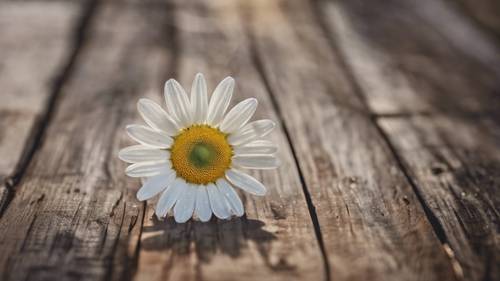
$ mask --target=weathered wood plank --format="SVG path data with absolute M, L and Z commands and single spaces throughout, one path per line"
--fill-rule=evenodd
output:
M 500 147 L 498 140 L 500 129 L 495 125 L 491 126 L 491 120 L 478 119 L 474 120 L 452 119 L 445 116 L 437 116 L 427 117 L 422 116 L 410 118 L 382 118 L 380 123 L 402 156 L 411 176 L 421 191 L 425 200 L 435 213 L 446 232 L 447 238 L 463 270 L 466 280 L 500 280 L 500 244 L 498 240 L 500 220 Z
M 266 1 L 249 1 L 242 10 L 251 14 L 251 35 L 254 40 L 255 58 L 266 78 L 290 135 L 309 192 L 316 211 L 329 260 L 333 280 L 453 280 L 457 277 L 449 258 L 433 230 L 416 195 L 383 137 L 370 117 L 368 109 L 358 94 L 338 54 L 330 46 L 318 24 L 316 14 L 305 1 Z
M 72 35 L 79 17 L 80 7 L 77 3 L 55 2 L 0 2 L 0 77 L 0 156 L 0 211 L 2 209 L 8 193 L 7 187 L 17 182 L 17 175 L 24 167 L 26 163 L 23 159 L 30 153 L 24 149 L 26 145 L 31 146 L 29 142 L 33 140 L 33 133 L 37 131 L 41 118 L 46 114 L 45 110 L 49 101 L 53 95 L 56 79 L 61 75 L 72 51 Z
M 88 33 L 92 35 L 78 58 L 74 74 L 62 89 L 59 102 L 40 149 L 29 167 L 16 195 L 0 222 L 0 280 L 60 280 L 129 279 L 137 268 L 136 280 L 321 279 L 330 275 L 335 280 L 451 280 L 463 275 L 467 280 L 499 280 L 498 205 L 499 196 L 498 121 L 495 111 L 498 66 L 495 48 L 479 35 L 479 45 L 464 41 L 455 35 L 446 35 L 443 46 L 438 46 L 444 29 L 423 34 L 412 26 L 424 22 L 431 27 L 437 24 L 429 19 L 428 10 L 413 12 L 397 25 L 369 14 L 366 18 L 355 2 L 340 7 L 335 4 L 319 5 L 331 20 L 331 28 L 348 63 L 330 48 L 308 3 L 296 1 L 263 1 L 178 2 L 174 8 L 161 2 L 145 4 L 126 4 L 110 1 L 100 9 Z M 271 139 L 282 146 L 281 157 L 285 165 L 277 172 L 254 173 L 272 190 L 266 199 L 244 196 L 247 217 L 227 222 L 174 224 L 153 219 L 151 204 L 140 204 L 133 198 L 139 183 L 124 177 L 124 164 L 115 159 L 117 150 L 129 143 L 122 131 L 124 125 L 136 121 L 135 100 L 144 94 L 160 101 L 159 91 L 165 79 L 175 76 L 188 85 L 196 71 L 205 71 L 212 86 L 226 74 L 235 74 L 239 84 L 236 99 L 257 95 L 262 104 L 257 114 L 280 120 L 282 125 Z M 445 232 L 444 245 L 439 243 L 406 177 L 410 177 L 424 202 L 432 210 Z M 417 38 L 399 51 L 381 38 L 375 38 L 359 28 L 367 23 L 381 30 L 374 33 L 406 39 Z M 310 200 L 313 218 L 318 220 L 327 256 L 322 258 L 306 203 Z M 387 8 L 403 15 L 416 7 L 389 0 Z M 423 115 L 410 118 L 392 118 L 414 113 Z M 487 112 L 487 116 L 478 119 L 469 117 Z M 304 199 L 301 175 L 307 187 Z M 325 270 L 323 258 L 327 258 L 330 267 Z
M 166 70 L 170 65 L 169 30 L 171 16 L 167 7 L 113 2 L 105 2 L 87 30 L 88 40 L 78 57 L 73 74 L 63 88 L 51 122 L 47 129 L 45 140 L 34 157 L 17 189 L 15 196 L 0 221 L 0 269 L 3 280 L 108 280 L 128 278 L 133 271 L 134 257 L 142 222 L 144 205 L 136 202 L 135 193 L 139 183 L 124 177 L 125 164 L 118 160 L 116 156 L 119 148 L 128 144 L 123 132 L 125 124 L 133 122 L 136 117 L 135 101 L 141 96 L 157 96 L 158 89 L 162 87 Z
M 368 92 L 367 101 L 374 113 L 382 114 L 447 112 L 457 114 L 474 114 L 488 112 L 498 112 L 500 80 L 500 62 L 499 49 L 474 26 L 454 12 L 441 1 L 427 0 L 417 2 L 413 1 L 398 1 L 388 0 L 385 5 L 367 4 L 361 1 L 343 1 L 336 4 L 328 1 L 319 1 L 324 18 L 331 28 L 331 35 L 346 54 L 348 63 L 352 65 L 353 74 L 357 77 L 363 76 L 364 90 Z
M 498 59 L 494 59 L 487 65 L 482 59 L 466 53 L 459 54 L 452 46 L 452 40 L 446 36 L 438 44 L 428 41 L 429 35 L 437 32 L 433 22 L 426 22 L 425 32 L 420 32 L 418 26 L 423 18 L 416 16 L 415 6 L 401 5 L 402 1 L 385 6 L 388 10 L 398 10 L 404 17 L 388 25 L 390 14 L 375 7 L 358 6 L 351 2 L 340 5 L 323 3 L 322 10 L 330 21 L 330 27 L 355 78 L 394 149 L 400 156 L 408 175 L 414 183 L 422 198 L 437 220 L 437 228 L 443 230 L 442 239 L 449 243 L 450 251 L 456 258 L 455 268 L 467 280 L 495 280 L 499 278 L 498 266 L 500 251 L 498 239 L 500 186 L 498 172 L 500 148 L 498 142 L 499 133 L 498 104 L 498 72 L 494 65 Z M 403 37 L 406 43 L 399 46 L 391 46 L 388 41 Z M 442 46 L 448 47 L 449 57 L 437 50 Z M 371 32 L 388 38 L 374 39 L 375 35 Z M 424 97 L 425 103 L 418 103 L 418 97 Z
M 245 205 L 246 217 L 226 222 L 218 221 L 214 219 L 209 223 L 188 222 L 187 224 L 176 224 L 171 221 L 160 222 L 155 219 L 153 213 L 154 202 L 149 202 L 142 236 L 136 280 L 325 280 L 324 262 L 315 235 L 308 209 L 292 154 L 282 129 L 278 128 L 271 136 L 271 140 L 280 146 L 280 157 L 284 163 L 280 169 L 273 171 L 256 172 L 252 174 L 269 188 L 269 193 L 264 197 L 255 197 L 244 193 L 240 193 Z M 176 75 L 184 85 L 190 85 L 195 73 L 199 71 L 205 73 L 211 89 L 226 75 L 233 75 L 237 82 L 234 105 L 237 101 L 253 96 L 259 99 L 259 107 L 255 118 L 270 118 L 279 121 L 267 91 L 251 59 L 242 21 L 237 7 L 233 1 L 216 1 L 200 3 L 193 1 L 179 1 L 175 8 L 176 43 L 178 46 Z

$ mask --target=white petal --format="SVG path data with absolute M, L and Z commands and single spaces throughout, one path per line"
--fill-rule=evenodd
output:
M 234 88 L 234 79 L 231 77 L 227 77 L 221 81 L 214 91 L 209 104 L 208 110 L 207 123 L 213 126 L 217 126 L 222 120 L 225 112 L 230 102 Z
M 137 107 L 139 112 L 147 124 L 153 128 L 158 130 L 163 131 L 172 136 L 178 134 L 179 128 L 175 121 L 162 109 L 160 105 L 151 100 L 143 98 L 137 103 Z
M 215 216 L 221 219 L 225 219 L 229 218 L 231 214 L 229 209 L 225 201 L 223 194 L 221 194 L 218 188 L 213 184 L 209 184 L 208 186 L 207 184 L 207 190 L 211 208 Z
M 170 161 L 164 161 L 160 162 L 156 161 L 157 162 L 142 162 L 133 164 L 128 166 L 125 171 L 126 174 L 131 177 L 150 177 L 171 172 Z
M 195 213 L 199 219 L 203 222 L 205 222 L 209 221 L 212 215 L 212 211 L 210 205 L 210 204 L 206 186 L 198 186 L 197 189 L 196 200 Z
M 234 151 L 236 155 L 243 154 L 273 154 L 277 152 L 279 148 L 270 141 L 266 140 L 257 140 L 241 146 L 236 146 L 234 147 Z
M 207 85 L 203 75 L 199 72 L 195 77 L 192 85 L 191 94 L 191 110 L 193 117 L 193 123 L 198 124 L 204 123 L 207 117 L 208 107 Z
M 261 196 L 265 195 L 266 191 L 267 191 L 264 185 L 254 178 L 244 173 L 234 169 L 231 169 L 226 172 L 226 178 L 234 185 L 251 194 Z
M 123 149 L 119 151 L 118 157 L 123 161 L 130 163 L 146 162 L 155 161 L 159 161 L 166 160 L 170 158 L 170 153 L 166 150 L 158 149 L 145 146 L 141 145 L 133 145 L 135 146 L 130 146 Z
M 131 138 L 142 144 L 152 147 L 161 148 L 169 148 L 173 141 L 171 137 L 167 133 L 159 131 L 154 130 L 145 126 L 139 125 L 128 125 L 126 128 L 127 132 Z
M 272 155 L 237 155 L 232 158 L 233 164 L 239 167 L 250 169 L 272 169 L 276 168 L 280 165 L 280 161 L 276 156 Z
M 258 101 L 254 98 L 249 98 L 239 103 L 229 111 L 220 125 L 220 130 L 226 133 L 232 133 L 236 131 L 246 124 L 251 117 L 254 113 L 257 107 Z
M 166 216 L 169 211 L 177 201 L 180 196 L 186 191 L 187 185 L 185 181 L 180 178 L 176 178 L 162 194 L 156 206 L 155 211 L 158 218 Z
M 175 205 L 174 210 L 174 218 L 177 223 L 183 223 L 187 221 L 192 217 L 194 210 L 195 206 L 196 194 L 196 188 L 188 183 L 184 192 L 179 198 Z
M 242 202 L 237 193 L 231 185 L 224 179 L 220 179 L 218 180 L 217 180 L 216 184 L 219 190 L 225 197 L 231 208 L 233 212 L 236 216 L 242 216 L 244 213 L 244 208 Z
M 167 188 L 170 183 L 172 183 L 176 176 L 174 172 L 172 172 L 156 176 L 149 178 L 139 190 L 136 195 L 137 199 L 141 201 L 147 200 L 155 196 L 162 191 Z
M 191 106 L 187 95 L 181 85 L 174 79 L 169 79 L 165 84 L 165 89 L 164 93 L 167 105 L 169 112 L 179 123 L 183 127 L 190 126 L 192 121 L 191 112 Z
M 230 135 L 228 138 L 229 144 L 236 146 L 245 144 L 264 136 L 270 133 L 274 129 L 275 125 L 273 121 L 266 119 L 262 119 L 264 120 L 259 120 L 251 122 L 246 125 L 235 133 Z

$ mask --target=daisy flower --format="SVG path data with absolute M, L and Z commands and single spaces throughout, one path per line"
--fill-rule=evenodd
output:
M 227 77 L 216 87 L 209 101 L 205 79 L 202 74 L 197 74 L 192 85 L 190 99 L 177 80 L 171 79 L 166 82 L 164 94 L 167 108 L 167 113 L 159 105 L 148 99 L 139 99 L 137 106 L 140 114 L 148 126 L 140 125 L 128 125 L 126 129 L 129 136 L 140 144 L 124 148 L 119 153 L 119 159 L 131 164 L 125 171 L 128 176 L 145 178 L 144 184 L 137 193 L 138 200 L 143 201 L 160 194 L 155 210 L 156 215 L 161 218 L 173 213 L 176 222 L 183 223 L 194 217 L 205 222 L 211 219 L 212 214 L 221 219 L 228 219 L 233 215 L 241 217 L 244 213 L 244 207 L 236 191 L 235 187 L 254 195 L 261 196 L 267 192 L 265 186 L 253 177 L 241 171 L 241 169 L 270 169 L 278 167 L 279 161 L 276 157 L 277 147 L 271 142 L 262 138 L 270 133 L 276 125 L 273 121 L 266 119 L 249 122 L 257 107 L 257 99 L 250 98 L 240 102 L 226 114 L 232 95 L 235 83 L 233 78 Z

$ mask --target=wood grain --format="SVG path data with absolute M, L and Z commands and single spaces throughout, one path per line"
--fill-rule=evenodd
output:
M 411 186 L 371 118 L 367 107 L 357 93 L 336 50 L 329 45 L 311 6 L 301 1 L 254 1 L 244 8 L 251 9 L 251 31 L 255 44 L 256 58 L 280 109 L 294 147 L 301 170 L 317 214 L 331 268 L 332 280 L 452 280 L 456 278 L 451 263 L 426 216 Z
M 136 280 L 322 280 L 326 278 L 324 264 L 292 154 L 282 129 L 279 125 L 270 139 L 280 147 L 279 156 L 283 164 L 278 170 L 251 173 L 266 185 L 270 192 L 264 197 L 256 197 L 244 193 L 240 194 L 245 206 L 246 217 L 229 221 L 219 221 L 214 219 L 208 224 L 189 222 L 185 224 L 176 224 L 169 220 L 162 222 L 157 221 L 153 215 L 154 202 L 149 202 L 141 242 Z M 178 47 L 175 75 L 189 89 L 195 73 L 199 71 L 205 74 L 211 90 L 227 75 L 235 76 L 237 84 L 232 105 L 248 97 L 256 97 L 259 101 L 259 106 L 254 119 L 269 118 L 280 121 L 267 91 L 251 59 L 249 47 L 237 6 L 231 1 L 224 1 L 197 3 L 196 1 L 179 1 L 175 6 L 176 43 Z
M 496 2 L 489 0 L 385 0 L 381 2 L 312 0 L 224 0 L 220 1 L 176 0 L 120 0 L 56 1 L 0 1 L 0 280 L 432 280 L 500 280 L 500 245 L 500 110 L 500 47 Z M 275 171 L 251 172 L 270 189 L 266 198 L 240 193 L 247 215 L 228 221 L 175 223 L 171 218 L 161 222 L 154 217 L 154 200 L 142 204 L 134 198 L 140 183 L 124 175 L 125 164 L 117 159 L 118 150 L 132 143 L 124 133 L 125 124 L 140 123 L 135 104 L 140 97 L 148 97 L 162 103 L 163 81 L 176 77 L 188 90 L 196 71 L 205 73 L 211 91 L 224 76 L 233 75 L 238 83 L 232 105 L 248 97 L 257 97 L 260 104 L 255 118 L 272 118 L 279 126 L 269 138 L 279 146 L 283 166 Z
M 52 121 L 47 129 L 45 140 L 33 159 L 12 201 L 6 210 L 0 222 L 0 246 L 2 250 L 0 257 L 1 280 L 119 280 L 131 274 L 138 233 L 141 229 L 144 205 L 136 201 L 135 192 L 139 183 L 124 177 L 125 164 L 117 159 L 118 150 L 130 142 L 125 140 L 124 126 L 136 119 L 135 101 L 141 96 L 150 96 L 161 88 L 170 59 L 168 27 L 170 17 L 167 9 L 151 9 L 146 5 L 121 3 L 105 3 L 99 10 L 87 32 L 93 36 L 83 45 L 73 74 L 63 88 Z
M 442 1 L 426 0 L 417 2 L 411 1 L 395 1 L 389 0 L 383 6 L 374 4 L 366 5 L 361 1 L 348 1 L 336 2 L 320 1 L 320 11 L 324 13 L 323 19 L 330 28 L 330 36 L 343 51 L 347 61 L 352 67 L 353 75 L 365 81 L 361 85 L 367 94 L 367 102 L 375 114 L 425 113 L 472 114 L 498 112 L 499 96 L 500 57 L 498 47 L 476 27 L 451 9 Z
M 41 120 L 46 114 L 45 110 L 54 92 L 56 80 L 63 71 L 71 53 L 72 39 L 71 35 L 79 18 L 80 5 L 75 3 L 55 2 L 23 2 L 1 1 L 0 6 L 0 80 L 0 156 L 0 210 L 2 210 L 8 193 L 7 188 L 11 188 L 18 180 L 19 174 L 25 165 L 25 158 L 29 157 L 29 149 L 33 144 L 34 134 L 42 124 Z
M 498 235 L 500 196 L 500 176 L 499 172 L 500 162 L 500 147 L 498 140 L 500 129 L 492 124 L 489 119 L 464 120 L 452 119 L 446 116 L 435 116 L 429 117 L 420 116 L 409 118 L 384 118 L 379 121 L 401 155 L 412 178 L 420 190 L 426 202 L 434 212 L 445 230 L 446 236 L 464 274 L 466 280 L 498 280 L 500 276 L 498 264 L 500 263 L 500 246 Z
M 431 28 L 423 32 L 414 26 L 422 21 L 414 7 L 406 6 L 406 10 L 401 10 L 402 1 L 385 7 L 407 14 L 404 19 L 395 19 L 375 7 L 363 7 L 354 1 L 340 5 L 324 4 L 322 9 L 341 50 L 376 119 L 400 158 L 408 175 L 435 219 L 435 227 L 443 242 L 449 245 L 448 253 L 457 260 L 454 264 L 455 270 L 467 280 L 494 280 L 499 278 L 498 201 L 500 190 L 498 172 L 500 148 L 498 143 L 499 133 L 498 97 L 498 73 L 496 68 L 497 58 L 486 62 L 482 59 L 489 54 L 478 49 L 475 55 L 460 53 L 454 48 L 452 35 L 443 36 L 439 44 L 431 44 L 430 37 L 436 23 L 424 18 Z M 476 47 L 487 41 L 475 42 L 471 33 L 464 32 L 464 41 L 471 48 L 477 43 Z M 391 46 L 387 43 L 397 37 L 404 38 L 408 45 Z M 384 34 L 386 42 L 375 41 L 370 33 Z M 448 48 L 448 56 L 438 50 L 442 45 Z M 389 20 L 394 20 L 389 27 Z M 432 6 L 440 4 L 436 1 Z M 422 5 L 430 4 L 424 1 Z

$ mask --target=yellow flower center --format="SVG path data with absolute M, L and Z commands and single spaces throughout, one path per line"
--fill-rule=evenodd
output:
M 190 183 L 199 184 L 206 184 L 211 183 L 224 176 L 225 172 L 230 166 L 233 153 L 232 148 L 227 141 L 226 135 L 217 129 L 206 125 L 193 125 L 183 130 L 180 134 L 175 137 L 170 153 L 172 167 L 178 176 Z

